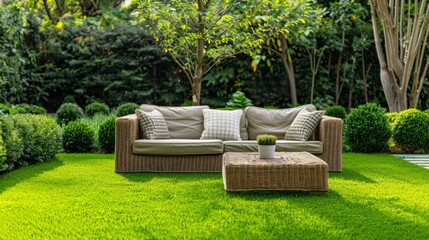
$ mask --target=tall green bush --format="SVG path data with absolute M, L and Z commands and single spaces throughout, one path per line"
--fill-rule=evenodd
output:
M 385 114 L 386 110 L 375 103 L 367 103 L 369 104 L 362 105 L 352 110 L 345 120 L 344 135 L 346 143 L 352 152 L 372 153 L 381 152 L 386 152 L 388 149 L 388 141 L 391 135 L 391 130 L 389 125 L 388 118 Z
M 98 141 L 102 150 L 109 153 L 113 153 L 115 148 L 115 128 L 116 118 L 112 117 L 111 117 L 101 124 L 99 129 L 98 136 L 99 140 Z
M 19 132 L 19 135 L 22 140 L 24 145 L 22 159 L 24 164 L 29 163 L 41 162 L 49 160 L 53 158 L 55 154 L 61 150 L 61 129 L 52 118 L 48 116 L 24 114 L 18 114 L 14 116 L 15 125 Z
M 4 5 L 0 4 L 0 101 L 3 102 L 11 102 L 9 103 L 19 102 L 26 87 L 26 84 L 21 75 L 21 71 L 26 60 L 23 51 L 22 47 L 24 39 L 23 38 L 24 27 L 22 11 L 17 4 Z
M 422 112 L 416 109 L 409 109 L 399 113 L 395 124 L 393 128 L 393 140 L 397 148 L 398 148 L 408 153 L 412 153 L 416 151 L 429 148 L 429 115 Z

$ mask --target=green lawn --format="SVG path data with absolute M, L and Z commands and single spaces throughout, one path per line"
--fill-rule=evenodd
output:
M 93 154 L 61 154 L 53 161 L 23 168 L 0 177 L 0 239 L 40 239 L 79 238 L 102 239 L 110 238 L 121 239 L 175 239 L 179 238 L 194 239 L 429 239 L 429 170 L 422 168 L 388 155 L 343 154 L 343 173 L 330 173 L 330 190 L 327 195 L 319 196 L 300 193 L 261 192 L 251 193 L 228 193 L 224 191 L 221 174 L 155 174 L 149 173 L 115 174 L 113 155 Z

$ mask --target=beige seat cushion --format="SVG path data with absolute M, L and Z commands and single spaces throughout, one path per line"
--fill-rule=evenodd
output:
M 305 151 L 314 154 L 323 154 L 323 146 L 322 142 L 318 141 L 297 141 L 281 140 L 277 140 L 276 145 L 276 152 L 300 152 Z M 258 143 L 254 140 L 247 141 L 224 141 L 224 152 L 254 152 L 258 151 Z
M 155 140 L 143 139 L 138 140 L 134 141 L 133 148 L 133 153 L 136 154 L 159 155 L 194 155 L 217 154 L 223 154 L 223 142 L 220 140 L 206 140 L 184 139 L 159 139 Z
M 248 135 L 250 140 L 255 140 L 257 135 L 262 134 L 272 134 L 278 137 L 278 139 L 284 139 L 285 134 L 288 129 L 298 114 L 302 109 L 306 109 L 310 112 L 317 110 L 314 105 L 304 105 L 297 107 L 293 108 L 281 109 L 268 109 L 251 106 L 251 107 L 246 108 L 246 115 L 248 126 Z
M 178 107 L 168 107 L 145 104 L 142 104 L 139 109 L 146 112 L 150 112 L 154 110 L 158 110 L 163 116 L 167 124 L 169 131 L 171 139 L 199 139 L 204 129 L 203 120 L 203 114 L 202 109 L 209 109 L 209 106 L 200 106 Z

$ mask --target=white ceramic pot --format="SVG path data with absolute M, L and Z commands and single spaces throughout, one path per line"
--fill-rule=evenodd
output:
M 261 159 L 272 159 L 274 158 L 276 145 L 258 145 L 258 151 Z

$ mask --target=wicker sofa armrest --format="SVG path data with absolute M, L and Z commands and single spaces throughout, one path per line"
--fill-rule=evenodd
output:
M 120 117 L 116 120 L 115 141 L 115 166 L 118 171 L 126 162 L 124 161 L 130 161 L 129 156 L 133 155 L 132 154 L 132 150 L 134 141 L 138 139 L 140 134 L 140 128 L 137 116 L 135 114 L 131 114 L 126 116 Z
M 315 132 L 315 138 L 323 143 L 324 152 L 319 157 L 328 163 L 329 171 L 342 171 L 342 131 L 343 121 L 339 118 L 331 117 L 327 116 L 323 116 L 320 122 L 318 127 Z

